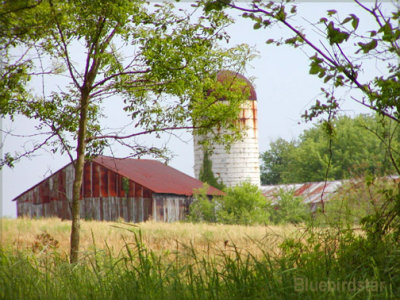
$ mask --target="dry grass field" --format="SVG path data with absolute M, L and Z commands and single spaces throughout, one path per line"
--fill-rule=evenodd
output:
M 148 222 L 135 224 L 120 222 L 109 222 L 87 221 L 81 220 L 81 253 L 94 250 L 107 250 L 115 255 L 124 250 L 126 244 L 135 244 L 135 233 L 141 233 L 144 245 L 156 253 L 171 252 L 185 253 L 185 249 L 196 249 L 198 253 L 217 253 L 221 251 L 237 250 L 248 252 L 256 256 L 260 255 L 262 250 L 277 254 L 277 247 L 284 238 L 300 234 L 303 230 L 301 226 L 286 225 L 278 226 L 252 226 L 209 224 L 175 223 Z M 4 248 L 19 250 L 40 250 L 45 246 L 51 246 L 61 253 L 68 253 L 70 230 L 70 221 L 62 221 L 57 218 L 39 219 L 17 218 L 19 219 L 2 219 L 2 244 Z
M 400 299 L 400 278 L 399 247 L 397 243 L 386 242 L 379 245 L 356 233 L 352 229 L 316 228 L 289 225 L 275 226 L 243 226 L 235 225 L 149 222 L 136 224 L 114 222 L 81 221 L 81 254 L 78 264 L 70 264 L 68 259 L 70 222 L 57 219 L 19 219 L 1 219 L 0 274 L 0 299 L 221 299 Z M 325 289 L 327 282 L 335 283 L 341 289 Z M 357 283 L 358 289 L 350 288 L 348 283 Z M 315 285 L 322 282 L 326 284 L 319 290 Z M 344 282 L 348 288 L 341 288 Z M 367 282 L 374 283 L 372 287 Z

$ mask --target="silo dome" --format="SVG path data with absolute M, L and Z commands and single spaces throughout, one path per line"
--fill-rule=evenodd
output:
M 216 144 L 210 146 L 214 149 L 208 158 L 211 159 L 213 175 L 225 185 L 229 187 L 234 186 L 245 180 L 260 187 L 259 151 L 258 140 L 257 111 L 257 97 L 254 87 L 248 79 L 239 73 L 227 70 L 222 70 L 217 73 L 216 78 L 219 82 L 236 84 L 238 82 L 243 85 L 243 93 L 247 98 L 242 105 L 239 118 L 241 128 L 246 131 L 243 134 L 243 139 L 232 144 L 229 151 L 225 150 L 224 145 Z M 200 178 L 200 172 L 203 166 L 204 154 L 204 148 L 199 142 L 205 139 L 206 137 L 194 134 L 194 171 L 196 178 Z M 229 99 L 220 99 L 224 101 Z
M 257 99 L 256 93 L 254 88 L 250 81 L 244 76 L 239 73 L 227 70 L 222 70 L 217 73 L 216 77 L 218 82 L 225 83 L 229 83 L 242 82 L 244 83 L 243 88 L 243 94 L 249 94 L 248 99 L 248 100 L 252 100 L 256 101 Z

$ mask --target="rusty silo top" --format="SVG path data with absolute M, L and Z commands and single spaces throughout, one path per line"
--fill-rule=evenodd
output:
M 223 145 L 216 143 L 209 144 L 213 150 L 209 158 L 212 162 L 212 172 L 228 187 L 234 186 L 244 181 L 248 181 L 253 184 L 260 186 L 259 153 L 258 138 L 257 115 L 257 99 L 255 89 L 248 79 L 239 73 L 226 70 L 222 70 L 215 74 L 217 90 L 213 95 L 212 101 L 218 100 L 228 104 L 229 100 L 224 97 L 236 97 L 241 99 L 238 119 L 234 121 L 239 127 L 243 134 L 242 139 L 231 144 L 231 148 L 228 152 Z M 201 141 L 209 137 L 206 135 L 201 136 L 194 133 L 193 139 L 194 143 L 194 172 L 196 177 L 200 178 L 200 172 L 203 166 L 204 156 L 204 148 Z M 222 128 L 214 128 L 216 134 L 229 134 L 230 132 Z M 218 94 L 220 85 L 223 84 L 222 94 Z M 209 90 L 208 95 L 214 92 L 214 90 Z M 227 96 L 223 95 L 224 91 L 228 91 Z
M 251 100 L 256 101 L 257 99 L 256 93 L 254 87 L 248 79 L 244 76 L 237 72 L 226 70 L 222 70 L 217 73 L 217 80 L 220 82 L 225 82 L 223 83 L 230 82 L 234 83 L 237 81 L 242 81 L 246 83 L 244 87 L 245 90 L 242 92 L 249 92 L 249 96 L 248 100 Z M 246 91 L 248 87 L 249 91 Z

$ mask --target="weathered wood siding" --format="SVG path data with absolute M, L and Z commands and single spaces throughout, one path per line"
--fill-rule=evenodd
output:
M 192 197 L 182 196 L 183 195 L 161 194 L 153 194 L 153 219 L 157 221 L 171 222 L 185 219 L 186 216 L 189 210 L 189 206 L 192 201 Z
M 125 179 L 120 175 L 94 162 L 87 162 L 84 167 L 83 182 L 81 193 L 80 211 L 82 219 L 104 220 L 109 221 L 123 219 L 127 222 L 141 222 L 151 219 L 168 222 L 184 219 L 191 201 L 191 197 L 169 194 L 156 194 L 152 191 L 131 180 Z M 16 199 L 18 216 L 27 216 L 32 218 L 41 217 L 59 217 L 63 219 L 71 219 L 70 205 L 72 198 L 72 190 L 74 175 L 74 169 L 72 163 L 26 192 Z

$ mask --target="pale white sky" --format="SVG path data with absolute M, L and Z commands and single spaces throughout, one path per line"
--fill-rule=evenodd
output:
M 245 76 L 254 78 L 258 101 L 259 140 L 260 152 L 266 151 L 270 142 L 280 137 L 287 139 L 296 138 L 303 130 L 312 125 L 303 123 L 301 117 L 302 113 L 311 105 L 320 94 L 321 83 L 319 79 L 308 74 L 308 61 L 305 53 L 297 49 L 268 45 L 264 42 L 272 37 L 286 36 L 287 32 L 281 28 L 277 27 L 273 30 L 253 30 L 252 22 L 236 17 L 236 22 L 228 30 L 232 36 L 229 46 L 242 43 L 246 43 L 254 47 L 259 53 L 259 58 L 255 59 L 249 67 Z M 55 155 L 45 152 L 41 152 L 30 160 L 26 159 L 20 162 L 12 169 L 6 168 L 2 170 L 2 185 L 1 189 L 3 216 L 16 217 L 16 205 L 11 200 L 69 162 L 68 156 Z M 174 153 L 174 157 L 171 161 L 170 165 L 185 173 L 193 176 L 193 142 L 190 133 L 181 133 L 178 138 L 173 136 L 167 139 L 170 150 Z M 334 1 L 330 3 L 298 3 L 299 15 L 315 23 L 324 13 L 328 9 L 334 8 L 342 15 L 353 13 L 361 16 L 360 26 L 369 26 L 359 9 L 352 3 L 338 3 Z M 2 120 L 3 130 L 14 129 L 15 133 L 21 134 L 32 131 L 33 123 L 28 120 L 17 118 L 13 124 L 8 120 Z M 3 135 L 4 146 L 3 152 L 20 150 L 24 144 L 22 140 Z M 352 115 L 367 111 L 347 98 L 343 107 L 346 114 Z M 110 128 L 121 116 L 122 112 L 112 107 L 108 107 L 105 112 L 109 115 Z M 123 150 L 116 148 L 112 150 L 116 156 L 125 154 Z M 373 69 L 366 71 L 374 73 L 380 70 Z

